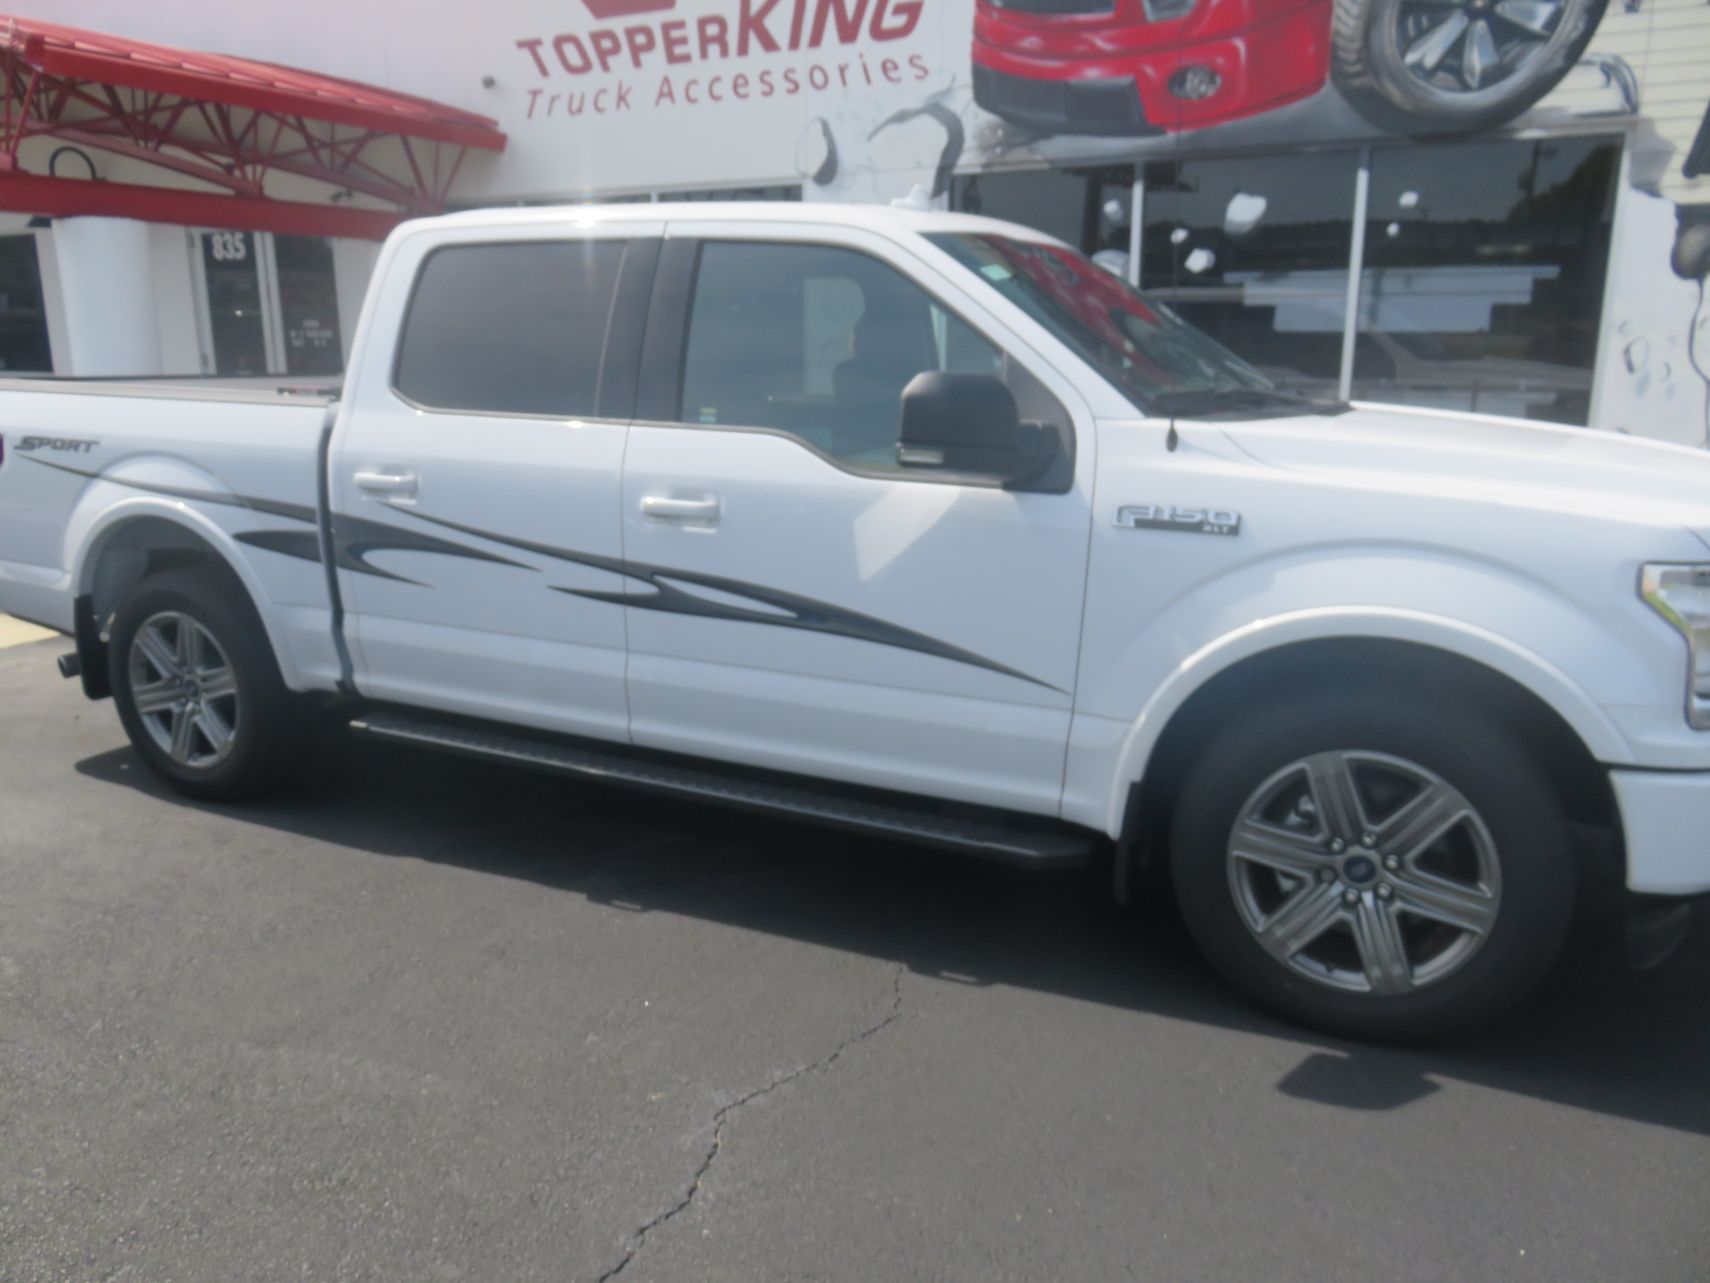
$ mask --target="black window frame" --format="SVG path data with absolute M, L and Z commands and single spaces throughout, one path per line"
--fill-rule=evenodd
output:
M 863 255 L 909 281 L 934 304 L 997 349 L 1008 360 L 1015 360 L 1055 404 L 1062 420 L 1056 426 L 1065 461 L 1051 470 L 1062 478 L 1058 484 L 1028 488 L 1034 492 L 1061 494 L 1073 489 L 1076 457 L 1076 428 L 1071 410 L 1027 362 L 910 273 L 867 249 L 829 239 L 768 239 L 763 236 L 743 235 L 727 237 L 675 237 L 665 241 L 654 276 L 641 359 L 634 420 L 635 427 L 689 428 L 698 431 L 761 434 L 784 438 L 845 474 L 878 480 L 995 489 L 1004 489 L 1004 479 L 984 474 L 863 467 L 829 452 L 788 429 L 754 425 L 690 422 L 681 417 L 681 398 L 688 347 L 687 343 L 702 250 L 709 243 L 839 250 Z
M 400 402 L 421 413 L 459 417 L 506 418 L 553 422 L 579 421 L 628 422 L 634 415 L 648 305 L 663 238 L 659 232 L 626 233 L 615 235 L 552 235 L 448 241 L 431 248 L 416 264 L 410 287 L 399 316 L 388 372 L 388 389 Z M 444 407 L 420 402 L 398 386 L 408 324 L 430 262 L 447 251 L 484 248 L 578 244 L 587 242 L 614 243 L 622 247 L 616 284 L 605 320 L 595 381 L 595 412 L 586 414 Z

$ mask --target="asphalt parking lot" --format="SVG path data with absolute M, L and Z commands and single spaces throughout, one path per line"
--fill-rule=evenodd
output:
M 141 772 L 112 714 L 55 676 L 55 640 L 0 649 L 0 1278 L 7 1280 L 737 1280 L 1378 1279 L 1701 1280 L 1710 1276 L 1710 949 L 1704 929 L 1658 973 L 1629 978 L 1599 945 L 1582 942 L 1539 1000 L 1489 1035 L 1452 1047 L 1404 1052 L 1328 1042 L 1252 1014 L 1204 971 L 1167 910 L 1110 911 L 1076 877 L 1037 878 L 905 848 L 411 752 L 331 741 L 291 796 L 258 808 L 199 807 L 168 796 Z

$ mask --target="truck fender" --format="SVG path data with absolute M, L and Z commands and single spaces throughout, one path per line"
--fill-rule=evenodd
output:
M 141 518 L 154 518 L 178 525 L 208 544 L 242 584 L 257 612 L 287 687 L 296 691 L 304 688 L 290 648 L 285 645 L 273 612 L 266 608 L 269 600 L 254 569 L 233 538 L 209 517 L 183 501 L 146 495 L 128 495 L 108 504 L 97 504 L 92 497 L 98 487 L 91 487 L 90 495 L 80 502 L 68 526 L 68 559 L 77 598 L 92 592 L 95 571 L 101 556 L 122 527 Z
M 1193 652 L 1154 690 L 1120 742 L 1102 828 L 1113 837 L 1121 835 L 1131 787 L 1144 776 L 1150 757 L 1171 719 L 1196 691 L 1215 676 L 1258 654 L 1300 642 L 1324 640 L 1375 639 L 1400 641 L 1439 649 L 1482 664 L 1533 693 L 1559 715 L 1597 761 L 1610 764 L 1630 763 L 1633 752 L 1615 724 L 1593 698 L 1555 665 L 1506 638 L 1474 624 L 1441 615 L 1402 608 L 1324 606 L 1270 616 L 1225 633 Z

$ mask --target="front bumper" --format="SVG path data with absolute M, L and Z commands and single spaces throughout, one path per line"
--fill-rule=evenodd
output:
M 1615 769 L 1609 773 L 1620 812 L 1626 855 L 1626 884 L 1629 890 L 1648 894 L 1677 896 L 1710 893 L 1710 771 L 1642 771 Z
M 1054 80 L 1006 74 L 975 62 L 972 68 L 974 98 L 980 107 L 1013 123 L 1049 134 L 1063 133 L 1138 136 L 1161 134 L 1164 130 L 1148 122 L 1133 77 L 1068 80 Z

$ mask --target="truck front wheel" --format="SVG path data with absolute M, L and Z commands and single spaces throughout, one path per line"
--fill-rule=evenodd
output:
M 1473 707 L 1456 701 L 1374 694 L 1330 696 L 1270 706 L 1211 739 L 1192 767 L 1177 800 L 1171 840 L 1171 870 L 1187 926 L 1212 965 L 1259 1004 L 1291 1019 L 1340 1035 L 1390 1039 L 1441 1038 L 1485 1023 L 1515 1005 L 1533 989 L 1559 953 L 1573 908 L 1574 874 L 1562 809 L 1542 770 L 1509 731 Z
M 231 801 L 261 793 L 278 780 L 298 744 L 301 721 L 259 620 L 242 589 L 229 575 L 211 567 L 186 567 L 165 571 L 142 580 L 120 605 L 113 622 L 109 652 L 110 679 L 119 715 L 132 744 L 151 768 L 178 791 L 199 798 Z

